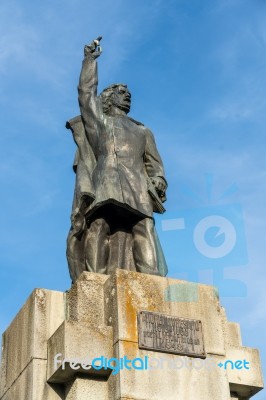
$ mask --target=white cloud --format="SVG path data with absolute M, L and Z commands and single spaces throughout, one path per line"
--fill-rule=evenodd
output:
M 19 214 L 21 218 L 40 213 L 45 209 L 52 206 L 54 197 L 55 197 L 59 190 L 54 188 L 54 173 L 51 168 L 43 163 L 45 162 L 24 149 L 20 153 L 18 149 L 8 153 L 8 156 L 3 156 L 0 164 L 1 186 L 5 188 L 6 195 L 7 193 L 9 198 L 5 198 L 4 204 L 7 203 L 9 207 L 13 209 L 13 214 Z M 20 206 L 18 209 L 18 198 Z
M 235 120 L 233 121 L 247 119 L 252 117 L 254 113 L 254 109 L 250 108 L 246 105 L 243 105 L 239 103 L 234 103 L 230 101 L 231 102 L 223 105 L 217 106 L 211 110 L 209 114 L 211 118 L 215 118 L 223 120 Z
M 214 0 L 212 3 L 212 5 L 211 12 L 219 14 L 224 12 L 224 11 L 228 12 L 228 9 L 233 8 L 239 5 L 243 5 L 242 4 L 241 0 L 224 0 L 222 1 L 218 0 Z
M 0 4 L 1 25 L 0 26 L 0 75 L 2 75 L 2 85 L 7 83 L 16 84 L 17 80 L 22 80 L 25 72 L 31 73 L 38 78 L 51 83 L 56 86 L 60 80 L 59 78 L 64 77 L 65 73 L 62 67 L 55 62 L 48 54 L 45 55 L 42 47 L 46 33 L 36 24 L 34 20 L 29 21 L 26 12 L 26 7 L 22 7 L 19 3 L 11 0 L 9 5 Z
M 7 73 L 11 65 L 16 65 L 19 74 L 22 66 L 46 80 L 50 80 L 55 85 L 59 78 L 65 78 L 64 72 L 68 67 L 73 57 L 71 51 L 75 51 L 74 58 L 78 54 L 82 54 L 82 48 L 73 48 L 83 35 L 84 44 L 95 37 L 87 37 L 88 32 L 96 32 L 104 36 L 103 46 L 107 56 L 106 64 L 111 68 L 115 67 L 126 58 L 130 49 L 145 38 L 156 19 L 160 14 L 161 8 L 164 3 L 160 0 L 156 0 L 150 6 L 144 3 L 137 7 L 133 4 L 118 0 L 113 1 L 112 5 L 106 0 L 90 4 L 84 1 L 76 2 L 68 1 L 64 6 L 76 9 L 76 14 L 73 18 L 64 20 L 59 10 L 53 4 L 40 11 L 40 15 L 36 15 L 36 20 L 28 18 L 27 6 L 21 6 L 20 2 L 10 0 L 8 4 L 1 3 L 0 8 L 1 23 L 0 30 L 0 56 L 1 66 L 0 73 Z M 56 49 L 62 57 L 61 61 L 55 54 Z M 50 47 L 52 53 L 49 53 L 49 40 L 54 41 Z M 64 65 L 66 58 L 68 62 Z

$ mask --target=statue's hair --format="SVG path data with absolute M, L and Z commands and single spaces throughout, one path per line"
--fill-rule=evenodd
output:
M 103 90 L 99 97 L 100 97 L 102 103 L 103 111 L 104 113 L 108 114 L 110 109 L 112 105 L 112 96 L 116 88 L 121 86 L 127 88 L 127 85 L 120 83 L 116 84 L 113 84 L 109 86 Z

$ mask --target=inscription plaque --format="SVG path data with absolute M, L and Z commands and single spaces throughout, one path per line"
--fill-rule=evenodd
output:
M 206 353 L 205 355 L 202 328 L 202 324 L 200 320 L 188 319 L 145 311 L 140 311 L 138 314 L 138 328 L 139 348 L 143 349 L 189 356 L 201 358 L 206 358 Z

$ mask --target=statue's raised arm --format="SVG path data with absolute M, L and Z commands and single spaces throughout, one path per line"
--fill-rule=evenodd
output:
M 89 45 L 85 45 L 84 50 L 84 58 L 81 71 L 78 88 L 78 96 L 80 109 L 82 118 L 85 126 L 86 134 L 90 136 L 94 134 L 97 129 L 97 123 L 100 117 L 101 110 L 101 106 L 99 98 L 97 96 L 98 76 L 96 59 L 100 56 L 102 50 L 99 44 L 100 44 L 101 37 L 99 37 L 92 41 Z

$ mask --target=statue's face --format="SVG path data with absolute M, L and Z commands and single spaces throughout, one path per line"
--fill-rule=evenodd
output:
M 112 98 L 112 102 L 114 106 L 119 108 L 127 113 L 130 111 L 131 101 L 131 95 L 127 87 L 123 86 L 119 86 L 114 89 Z

